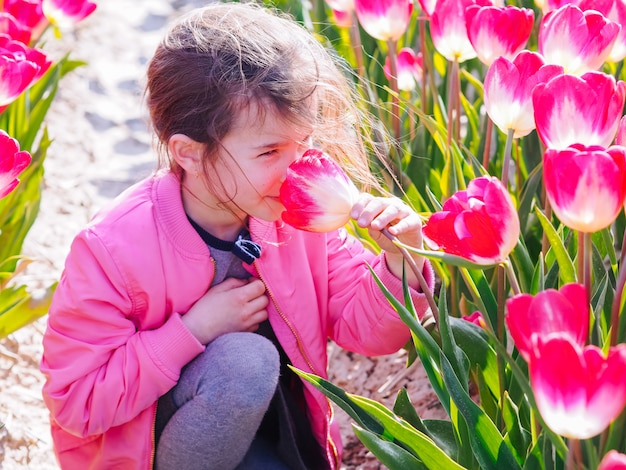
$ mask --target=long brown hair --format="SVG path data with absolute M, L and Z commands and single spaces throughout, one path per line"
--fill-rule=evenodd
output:
M 169 155 L 166 144 L 173 134 L 183 134 L 205 145 L 204 170 L 209 187 L 219 183 L 210 181 L 211 167 L 220 150 L 220 142 L 230 130 L 236 118 L 250 103 L 270 105 L 288 122 L 314 124 L 313 143 L 337 161 L 355 181 L 363 186 L 377 184 L 370 172 L 361 127 L 364 117 L 356 102 L 356 93 L 349 77 L 349 67 L 335 54 L 325 47 L 307 30 L 285 14 L 250 3 L 215 3 L 188 13 L 173 25 L 158 47 L 148 67 L 146 94 L 152 125 L 158 139 L 161 166 L 169 166 L 181 176 L 183 171 Z M 312 95 L 318 104 L 317 109 L 312 112 L 310 105 Z

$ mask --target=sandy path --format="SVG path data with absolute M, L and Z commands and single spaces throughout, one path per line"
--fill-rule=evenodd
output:
M 50 39 L 45 49 L 55 58 L 71 50 L 73 58 L 87 61 L 88 65 L 73 72 L 62 81 L 59 94 L 48 116 L 49 133 L 54 140 L 45 163 L 46 177 L 41 212 L 25 244 L 24 253 L 39 260 L 28 271 L 24 281 L 35 288 L 49 284 L 59 277 L 73 236 L 103 204 L 131 184 L 149 174 L 154 169 L 154 155 L 151 149 L 151 137 L 147 130 L 141 98 L 145 65 L 170 19 L 191 7 L 204 4 L 200 1 L 103 0 L 94 14 L 60 40 Z M 47 413 L 39 393 L 44 380 L 37 367 L 42 353 L 41 338 L 45 325 L 45 318 L 0 341 L 0 421 L 6 425 L 0 432 L 0 469 L 58 470 L 51 448 Z M 425 417 L 440 416 L 441 412 L 420 367 L 405 372 L 404 354 L 372 359 L 346 353 L 331 345 L 331 380 L 349 391 L 390 403 L 398 387 L 407 386 L 414 401 Z M 345 455 L 343 468 L 382 469 L 352 434 L 348 418 L 339 410 L 337 414 L 344 432 Z

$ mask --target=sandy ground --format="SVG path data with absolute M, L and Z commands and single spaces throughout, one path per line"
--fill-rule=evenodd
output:
M 88 65 L 66 76 L 47 119 L 50 135 L 54 140 L 45 163 L 46 173 L 41 212 L 25 244 L 24 254 L 37 259 L 23 280 L 35 288 L 48 285 L 59 277 L 73 236 L 103 204 L 154 169 L 154 154 L 151 147 L 152 141 L 146 125 L 142 99 L 143 80 L 146 64 L 169 21 L 182 12 L 205 3 L 197 0 L 102 0 L 94 14 L 72 31 L 67 31 L 60 40 L 50 39 L 44 49 L 56 58 L 70 50 L 73 58 L 87 61 Z M 41 338 L 47 321 L 43 318 L 0 341 L 0 421 L 5 425 L 0 431 L 0 469 L 59 470 L 53 455 L 48 428 L 49 420 L 40 394 L 43 378 L 38 369 L 42 351 Z M 332 382 L 351 392 L 374 398 L 390 406 L 398 389 L 405 386 L 423 418 L 442 417 L 443 413 L 418 363 L 406 370 L 404 352 L 379 358 L 367 358 L 343 351 L 330 344 L 330 377 Z M 372 469 L 383 468 L 353 435 L 349 418 L 339 409 L 337 415 L 343 431 L 345 451 L 343 469 Z

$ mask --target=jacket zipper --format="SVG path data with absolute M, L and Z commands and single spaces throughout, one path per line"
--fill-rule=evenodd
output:
M 154 405 L 152 425 L 151 439 L 152 447 L 150 458 L 149 466 L 149 470 L 153 470 L 154 468 L 156 452 L 156 438 L 155 433 L 156 429 L 157 409 L 157 405 Z
M 261 272 L 258 262 L 255 260 L 254 262 L 259 278 L 263 283 L 270 298 L 279 315 L 291 331 L 296 340 L 298 348 L 310 370 L 316 375 L 321 376 L 316 370 L 304 349 L 304 347 L 299 335 L 294 327 L 280 308 L 265 279 Z M 332 439 L 330 432 L 330 421 L 332 421 L 334 415 L 334 411 L 331 403 L 328 397 L 324 396 L 329 410 L 329 414 L 330 418 L 326 425 L 326 438 L 333 453 L 336 469 L 340 468 L 337 449 L 335 444 Z

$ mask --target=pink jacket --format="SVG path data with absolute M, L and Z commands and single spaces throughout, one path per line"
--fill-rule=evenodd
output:
M 56 454 L 62 469 L 152 469 L 154 445 L 153 430 L 157 399 L 176 384 L 182 367 L 205 349 L 182 324 L 181 317 L 210 286 L 214 268 L 208 248 L 186 219 L 181 200 L 179 180 L 170 172 L 163 172 L 128 189 L 76 236 L 49 313 L 41 369 L 47 379 L 42 393 L 51 414 L 51 426 Z M 327 337 L 349 350 L 366 355 L 382 355 L 397 351 L 409 340 L 409 331 L 391 307 L 367 269 L 367 261 L 395 295 L 401 296 L 401 282 L 389 272 L 382 256 L 374 256 L 343 230 L 325 234 L 305 233 L 281 224 L 250 220 L 251 238 L 262 245 L 262 255 L 253 265 L 254 274 L 263 280 L 271 299 L 268 316 L 278 338 L 295 367 L 327 378 Z M 332 407 L 324 395 L 305 383 L 305 393 L 314 433 L 336 469 L 340 463 L 341 443 L 337 425 L 332 423 Z M 428 306 L 422 294 L 413 293 L 417 312 L 424 312 Z M 432 284 L 433 272 L 427 264 L 425 275 Z

